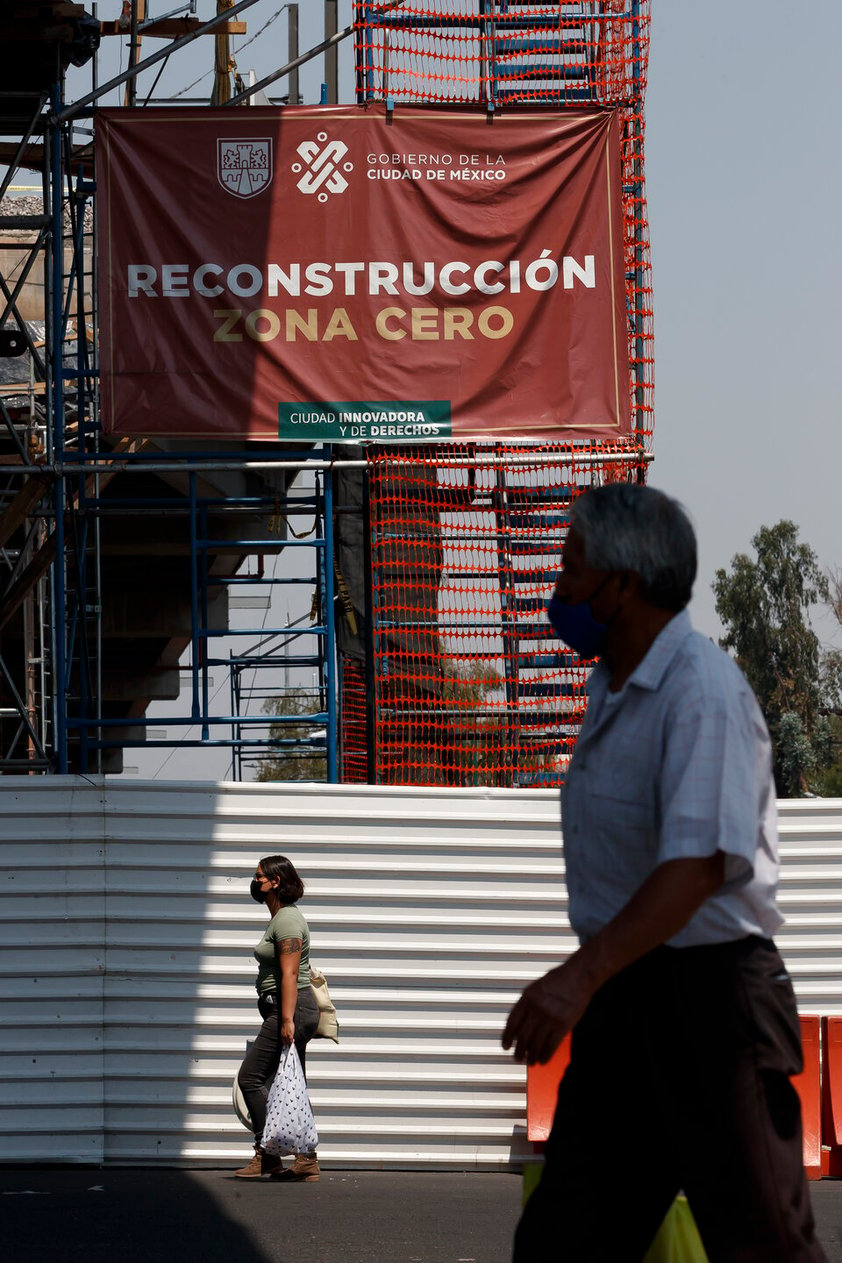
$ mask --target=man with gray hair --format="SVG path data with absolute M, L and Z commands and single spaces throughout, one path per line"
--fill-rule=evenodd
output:
M 583 658 L 600 658 L 588 682 L 588 709 L 562 793 L 563 840 L 570 921 L 581 945 L 564 963 L 527 987 L 509 1017 L 502 1041 L 520 1061 L 545 1063 L 573 1029 L 571 1061 L 561 1085 L 541 1181 L 526 1207 L 515 1237 L 514 1263 L 561 1259 L 569 1263 L 640 1263 L 678 1191 L 684 1189 L 712 1263 L 816 1263 L 826 1258 L 816 1239 L 803 1163 L 800 1104 L 789 1078 L 802 1070 L 799 1023 L 790 979 L 771 938 L 782 921 L 776 905 L 778 865 L 775 802 L 768 731 L 750 686 L 726 654 L 692 628 L 687 609 L 696 573 L 696 535 L 681 505 L 650 487 L 619 482 L 589 491 L 576 501 L 548 617 L 559 637 Z

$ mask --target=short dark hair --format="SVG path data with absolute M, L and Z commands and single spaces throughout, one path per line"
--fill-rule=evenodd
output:
M 259 865 L 265 877 L 271 880 L 280 879 L 280 883 L 276 890 L 282 904 L 287 905 L 294 904 L 304 896 L 304 885 L 293 864 L 287 857 L 279 855 L 265 857 L 259 861 Z
M 571 525 L 583 541 L 587 563 L 599 570 L 629 570 L 640 576 L 642 596 L 657 607 L 675 611 L 683 609 L 690 600 L 697 569 L 697 549 L 694 529 L 684 508 L 663 492 L 641 484 L 618 482 L 590 489 L 574 501 L 571 511 Z

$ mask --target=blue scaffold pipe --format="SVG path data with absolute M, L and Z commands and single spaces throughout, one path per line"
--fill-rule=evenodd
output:
M 199 627 L 198 562 L 197 537 L 198 539 L 197 518 L 196 473 L 192 472 L 188 475 L 190 519 L 191 597 L 191 638 L 192 642 L 191 663 L 192 695 L 191 717 L 196 722 L 200 716 L 199 683 L 199 648 L 200 644 Z
M 337 715 L 335 643 L 335 588 L 333 523 L 333 469 L 329 468 L 324 471 L 324 548 L 325 652 L 326 673 L 325 678 L 327 709 L 327 783 L 338 783 L 337 735 L 338 726 Z M 332 460 L 332 446 L 326 444 L 325 455 Z
M 62 196 L 62 138 L 60 125 L 53 123 L 51 138 L 51 190 L 52 233 L 50 246 L 51 266 L 51 345 L 48 360 L 50 366 L 51 392 L 53 459 L 61 462 L 64 454 L 64 388 L 62 366 L 63 265 Z M 68 772 L 67 717 L 66 709 L 68 689 L 66 643 L 66 606 L 64 513 L 66 484 L 64 477 L 58 477 L 55 484 L 56 497 L 54 583 L 55 611 L 53 622 L 55 672 L 56 676 L 54 705 L 57 772 L 62 775 Z M 52 89 L 52 108 L 55 115 L 62 107 L 62 86 L 58 82 Z

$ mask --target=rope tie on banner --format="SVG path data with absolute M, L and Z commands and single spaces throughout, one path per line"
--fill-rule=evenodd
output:
M 339 597 L 346 623 L 350 633 L 355 637 L 359 636 L 355 610 L 347 583 L 339 567 L 338 562 L 334 556 L 334 570 Z

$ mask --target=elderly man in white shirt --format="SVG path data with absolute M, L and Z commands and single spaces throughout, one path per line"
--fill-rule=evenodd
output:
M 561 798 L 570 921 L 582 944 L 570 958 L 526 989 L 509 1017 L 502 1042 L 526 1063 L 547 1062 L 567 1032 L 574 1028 L 570 1065 L 561 1086 L 541 1183 L 527 1205 L 516 1234 L 514 1262 L 635 1263 L 642 1259 L 676 1193 L 686 1191 L 711 1263 L 820 1263 L 802 1157 L 800 1105 L 789 1078 L 802 1069 L 798 1016 L 789 976 L 770 938 L 782 921 L 775 902 L 778 864 L 774 789 L 768 731 L 751 689 L 728 655 L 693 630 L 686 610 L 696 573 L 696 541 L 682 507 L 655 489 L 619 482 L 589 491 L 577 500 L 548 617 L 561 639 L 584 658 L 600 658 L 590 678 L 588 709 Z M 602 1177 L 611 1174 L 608 1202 Z

